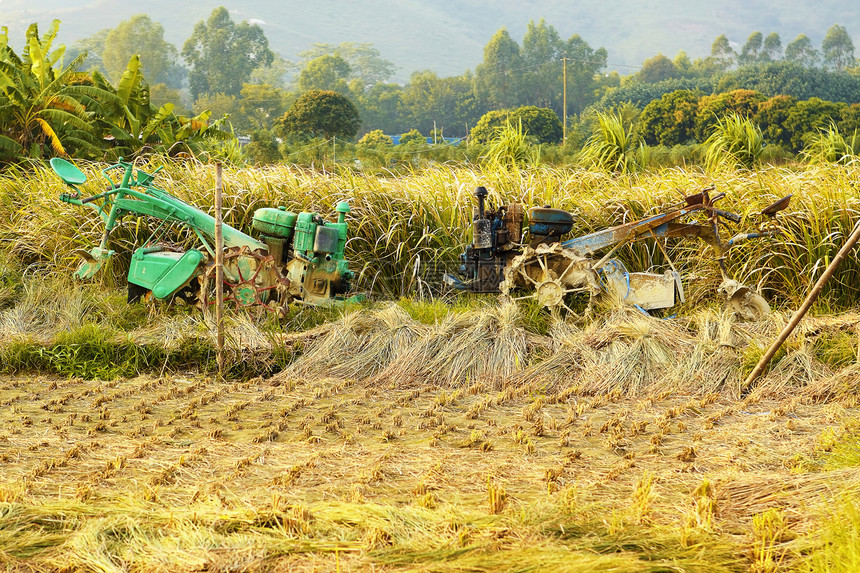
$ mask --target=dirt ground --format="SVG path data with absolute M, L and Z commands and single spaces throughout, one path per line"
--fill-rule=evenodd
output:
M 108 382 L 17 376 L 0 380 L 0 501 L 36 504 L 68 500 L 86 504 L 109 504 L 132 498 L 178 511 L 200 505 L 236 508 L 308 507 L 329 502 L 466 507 L 494 514 L 548 499 L 574 499 L 578 507 L 598 508 L 606 521 L 615 516 L 682 529 L 696 522 L 745 540 L 754 516 L 777 507 L 796 536 L 814 526 L 810 506 L 826 503 L 836 491 L 852 491 L 860 481 L 857 468 L 824 474 L 815 466 L 816 452 L 824 451 L 843 423 L 857 416 L 858 408 L 843 404 L 806 404 L 795 398 L 781 401 L 733 401 L 716 394 L 693 397 L 668 394 L 650 397 L 547 395 L 529 384 L 494 392 L 479 383 L 458 389 L 381 387 L 341 380 L 219 382 L 211 378 L 191 376 L 144 377 Z M 492 489 L 503 490 L 501 506 L 493 508 Z M 704 498 L 712 505 L 705 512 L 700 505 Z

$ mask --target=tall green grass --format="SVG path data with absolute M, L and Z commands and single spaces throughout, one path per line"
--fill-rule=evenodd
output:
M 712 167 L 727 164 L 744 168 L 754 168 L 760 164 L 766 145 L 764 137 L 759 127 L 746 118 L 736 114 L 731 114 L 723 118 L 719 119 L 713 132 L 703 144 L 706 164 Z
M 836 163 L 856 163 L 860 158 L 860 134 L 855 130 L 853 134 L 845 136 L 840 131 L 832 121 L 827 127 L 809 136 L 806 146 L 801 155 L 809 164 Z
M 261 168 L 228 168 L 224 172 L 224 218 L 227 223 L 246 230 L 257 207 L 283 205 L 294 211 L 311 210 L 333 219 L 335 203 L 347 199 L 352 207 L 347 255 L 358 276 L 357 288 L 377 298 L 395 298 L 433 292 L 444 270 L 455 270 L 461 248 L 471 240 L 470 227 L 476 186 L 488 187 L 493 205 L 522 201 L 527 207 L 549 205 L 574 212 L 573 237 L 652 214 L 711 183 L 727 196 L 718 206 L 744 216 L 743 225 L 729 224 L 724 236 L 753 229 L 761 221 L 757 211 L 784 195 L 793 194 L 791 208 L 780 215 L 781 236 L 747 242 L 733 252 L 728 262 L 731 275 L 762 289 L 773 305 L 797 305 L 835 254 L 859 218 L 856 183 L 860 170 L 856 164 L 826 164 L 802 166 L 764 166 L 754 171 L 721 164 L 709 170 L 678 167 L 616 176 L 600 171 L 542 165 L 508 170 L 489 165 L 466 167 L 439 165 L 403 174 L 369 175 L 346 169 L 323 171 L 284 165 Z M 51 171 L 37 166 L 30 170 L 11 168 L 0 176 L 0 250 L 9 264 L 30 275 L 70 274 L 77 265 L 76 251 L 97 245 L 102 231 L 101 222 L 88 210 L 58 201 L 65 187 Z M 720 278 L 718 268 L 703 242 L 668 240 L 667 252 L 688 279 L 688 296 L 695 303 L 711 300 Z M 191 162 L 167 164 L 156 180 L 162 188 L 210 213 L 214 202 L 214 166 Z M 157 223 L 129 216 L 113 234 L 111 245 L 120 255 L 100 280 L 107 286 L 123 284 L 130 250 L 149 238 Z M 848 257 L 821 296 L 821 308 L 844 309 L 854 305 L 860 270 L 857 257 Z M 665 263 L 663 252 L 650 241 L 618 251 L 631 270 L 660 269 Z M 90 179 L 85 192 L 99 191 L 99 164 L 81 164 Z M 180 243 L 194 240 L 183 229 L 175 228 L 171 238 Z M 141 165 L 150 172 L 157 165 Z
M 597 115 L 597 124 L 595 132 L 586 142 L 580 154 L 579 159 L 582 163 L 592 165 L 601 170 L 623 174 L 638 171 L 643 164 L 642 151 L 644 147 L 642 140 L 634 131 L 632 122 L 626 123 L 621 112 L 611 113 L 599 113 Z

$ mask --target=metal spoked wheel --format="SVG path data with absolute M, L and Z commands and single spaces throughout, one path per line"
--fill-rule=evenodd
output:
M 584 294 L 588 296 L 589 300 L 600 292 L 596 275 L 591 267 L 592 261 L 557 243 L 552 245 L 544 244 L 533 247 L 526 247 L 522 254 L 513 259 L 505 272 L 505 278 L 500 287 L 502 294 L 514 301 L 535 300 L 541 305 L 553 311 L 564 310 L 571 314 L 576 314 L 570 304 L 572 297 Z
M 245 248 L 234 247 L 226 250 L 224 254 L 224 303 L 237 309 L 279 312 L 283 309 L 279 306 L 280 292 L 286 292 L 285 280 L 278 271 L 271 256 L 258 254 Z M 204 311 L 215 304 L 216 267 L 214 262 L 209 262 L 200 277 L 199 301 Z

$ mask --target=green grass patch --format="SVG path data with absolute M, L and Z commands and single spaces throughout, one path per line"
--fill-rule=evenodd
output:
M 814 546 L 807 554 L 798 570 L 810 573 L 852 573 L 860 570 L 860 502 L 853 496 L 846 495 L 833 508 L 821 532 L 814 536 Z
M 835 368 L 842 368 L 856 361 L 857 357 L 857 335 L 842 331 L 826 332 L 816 339 L 813 345 L 813 353 L 818 360 Z

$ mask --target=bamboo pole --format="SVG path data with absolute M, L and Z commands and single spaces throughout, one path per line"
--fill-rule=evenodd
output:
M 223 255 L 224 248 L 222 226 L 222 166 L 220 162 L 216 164 L 215 211 L 215 275 L 216 307 L 215 311 L 217 334 L 217 360 L 219 377 L 223 377 L 224 363 L 224 336 L 223 313 L 223 286 L 224 282 Z
M 741 386 L 741 391 L 746 392 L 761 374 L 781 346 L 796 327 L 815 301 L 820 292 L 832 276 L 841 262 L 847 255 L 860 238 L 860 221 L 855 226 L 853 232 L 837 254 L 822 274 L 792 318 L 759 361 L 756 366 Z

